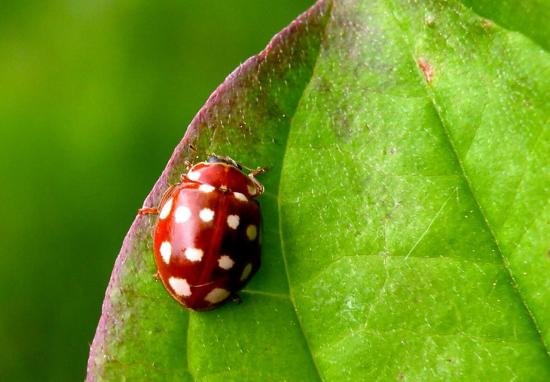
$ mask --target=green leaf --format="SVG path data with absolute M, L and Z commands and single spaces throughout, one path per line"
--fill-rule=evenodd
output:
M 271 169 L 262 179 L 267 191 L 261 200 L 264 216 L 263 267 L 241 295 L 244 302 L 203 313 L 187 312 L 172 300 L 155 279 L 151 245 L 154 217 L 138 217 L 126 237 L 109 285 L 88 365 L 88 380 L 302 381 L 417 380 L 550 380 L 550 128 L 550 56 L 516 22 L 517 32 L 506 29 L 457 1 L 345 0 L 320 2 L 274 38 L 264 51 L 247 61 L 218 88 L 194 120 L 144 205 L 155 206 L 170 183 L 176 182 L 187 159 L 195 159 L 189 145 L 197 146 L 200 160 L 209 151 L 230 156 L 251 167 L 262 165 Z M 541 13 L 548 12 L 549 5 L 538 4 Z M 485 6 L 484 16 L 491 16 L 491 6 Z

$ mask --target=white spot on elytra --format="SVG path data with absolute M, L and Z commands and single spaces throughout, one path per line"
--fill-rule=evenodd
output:
M 214 215 L 214 211 L 208 208 L 204 208 L 200 211 L 199 215 L 200 219 L 205 222 L 209 222 L 213 220 Z
M 196 181 L 200 178 L 200 173 L 198 172 L 193 171 L 189 171 L 187 174 L 187 178 L 191 180 Z
M 175 212 L 175 222 L 178 223 L 183 223 L 187 221 L 188 221 L 191 216 L 191 212 L 190 209 L 186 206 L 178 206 Z
M 255 186 L 250 184 L 248 186 L 247 184 L 247 189 L 249 194 L 253 196 L 254 195 L 256 194 L 257 190 Z
M 204 299 L 209 302 L 213 304 L 220 302 L 226 299 L 230 295 L 229 291 L 226 290 L 221 288 L 215 288 L 207 294 Z
M 166 241 L 165 241 L 161 243 L 160 250 L 161 257 L 162 257 L 164 262 L 167 264 L 169 263 L 171 255 L 172 249 L 170 242 Z
M 257 227 L 254 225 L 249 225 L 246 230 L 246 234 L 248 238 L 248 239 L 252 241 L 256 239 L 257 235 Z
M 196 248 L 187 248 L 184 253 L 185 257 L 189 260 L 193 262 L 201 261 L 202 257 L 204 253 L 203 250 Z
M 161 210 L 159 217 L 159 219 L 165 219 L 170 214 L 172 207 L 173 202 L 173 198 L 170 198 L 164 205 Z
M 242 275 L 241 273 L 240 281 L 243 281 L 248 278 L 252 270 L 252 264 L 250 263 L 248 263 L 243 270 Z
M 248 200 L 247 197 L 243 194 L 238 192 L 234 192 L 234 197 L 238 200 L 245 202 L 249 201 Z
M 227 223 L 230 228 L 235 229 L 239 226 L 240 219 L 238 215 L 228 215 L 227 219 Z
M 226 255 L 222 255 L 218 260 L 219 267 L 223 269 L 228 270 L 232 268 L 235 262 L 228 256 Z
M 187 279 L 183 279 L 174 277 L 170 277 L 168 281 L 168 282 L 170 286 L 178 296 L 184 296 L 189 297 L 192 293 L 190 287 L 190 286 L 186 280 Z
M 202 184 L 199 186 L 199 190 L 205 193 L 209 193 L 215 190 L 215 187 L 211 186 L 213 185 L 206 184 Z

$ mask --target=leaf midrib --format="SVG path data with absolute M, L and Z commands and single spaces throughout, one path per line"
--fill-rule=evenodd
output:
M 463 178 L 472 199 L 483 220 L 483 223 L 486 227 L 495 245 L 512 284 L 515 292 L 527 313 L 538 335 L 546 354 L 550 358 L 550 348 L 546 343 L 537 321 L 526 301 L 521 293 L 513 273 L 505 257 L 496 235 L 489 221 L 474 192 L 468 175 L 464 167 L 462 160 L 459 156 L 446 124 L 440 113 L 440 107 L 433 96 L 433 91 L 429 88 L 420 71 L 417 65 L 414 53 L 410 48 L 410 43 L 414 38 L 407 29 L 402 27 L 394 12 L 388 12 L 391 14 L 395 24 L 403 34 L 408 36 L 408 41 L 403 42 L 409 50 L 411 60 L 413 65 L 416 69 L 416 78 L 420 81 L 426 97 L 429 101 L 437 117 L 444 134 L 446 140 L 451 150 L 460 170 L 460 176 Z M 511 31 L 500 27 L 510 33 L 519 33 Z M 472 9 L 471 11 L 477 15 Z
M 321 54 L 322 44 L 331 19 L 333 4 L 333 0 L 327 0 L 327 14 L 322 16 L 326 19 L 320 34 L 319 47 L 312 68 L 310 77 L 303 87 L 302 92 L 290 119 L 282 151 L 279 177 L 279 181 L 276 198 L 277 202 L 278 228 L 281 254 L 283 261 L 289 294 L 289 299 L 295 315 L 298 325 L 317 375 L 318 381 L 323 381 L 322 375 L 316 361 L 311 349 L 310 343 L 304 330 L 298 314 L 290 280 L 284 242 L 281 219 L 281 204 L 280 200 L 282 179 L 285 159 L 288 146 L 289 135 L 293 125 L 296 113 L 313 78 L 316 71 L 318 61 Z

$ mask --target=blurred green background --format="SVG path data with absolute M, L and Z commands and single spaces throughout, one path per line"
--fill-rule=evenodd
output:
M 136 212 L 161 172 L 189 122 L 210 94 L 238 64 L 263 48 L 272 36 L 312 4 L 313 0 L 264 0 L 110 1 L 96 0 L 52 1 L 0 1 L 0 194 L 2 217 L 0 224 L 0 381 L 74 381 L 84 379 L 88 351 L 100 313 L 102 299 L 116 255 Z

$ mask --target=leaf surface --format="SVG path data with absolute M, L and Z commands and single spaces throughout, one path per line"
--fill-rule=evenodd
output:
M 242 294 L 243 302 L 204 313 L 189 313 L 173 302 L 155 278 L 150 236 L 155 223 L 152 217 L 138 217 L 129 231 L 113 271 L 88 365 L 88 380 L 146 379 L 151 380 L 249 381 L 466 380 L 550 380 L 550 155 L 550 81 L 550 55 L 530 36 L 506 29 L 459 2 L 384 0 L 321 1 L 273 39 L 264 51 L 248 60 L 219 87 L 194 120 L 144 205 L 157 205 L 168 185 L 177 181 L 187 159 L 196 159 L 188 145 L 196 146 L 201 160 L 209 151 L 230 156 L 251 167 L 268 166 L 271 170 L 261 178 L 267 190 L 261 201 L 264 217 L 263 267 Z

